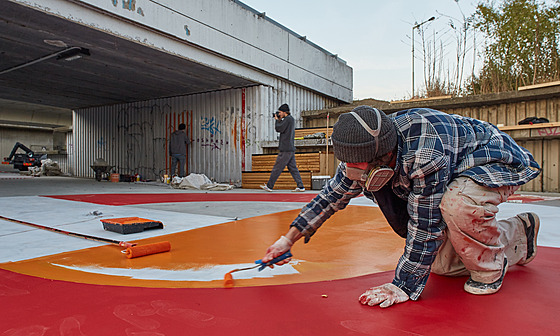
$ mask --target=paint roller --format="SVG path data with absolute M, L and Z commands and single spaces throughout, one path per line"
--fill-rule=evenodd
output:
M 137 244 L 124 241 L 120 241 L 78 233 L 63 230 L 56 228 L 41 225 L 5 217 L 0 215 L 0 219 L 26 225 L 45 230 L 64 234 L 85 239 L 117 245 L 126 248 L 122 252 L 130 259 L 148 255 L 170 251 L 171 247 L 170 243 L 167 241 L 143 245 L 138 246 Z
M 232 273 L 242 271 L 253 269 L 258 267 L 259 272 L 268 266 L 269 266 L 292 256 L 291 251 L 288 251 L 283 254 L 277 257 L 266 263 L 264 263 L 260 260 L 254 261 L 256 265 L 244 268 L 235 269 L 225 274 L 224 279 L 224 287 L 229 288 L 233 288 L 234 282 L 233 278 Z

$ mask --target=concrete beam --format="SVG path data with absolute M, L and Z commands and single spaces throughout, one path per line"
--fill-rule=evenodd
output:
M 11 0 L 13 1 L 77 23 L 155 48 L 164 52 L 176 55 L 216 69 L 267 85 L 274 86 L 277 78 L 281 78 L 319 93 L 347 102 L 352 101 L 352 69 L 342 60 L 240 2 L 232 0 L 170 0 L 164 1 L 108 0 Z

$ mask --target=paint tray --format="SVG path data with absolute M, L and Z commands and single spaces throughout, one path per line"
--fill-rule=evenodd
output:
M 157 221 L 136 217 L 127 217 L 123 218 L 103 219 L 100 220 L 102 221 L 104 230 L 115 232 L 123 234 L 137 233 L 149 229 L 163 229 L 163 222 Z

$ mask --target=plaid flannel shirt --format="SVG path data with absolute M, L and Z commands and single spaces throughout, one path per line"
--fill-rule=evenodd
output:
M 394 284 L 405 291 L 412 300 L 417 300 L 425 286 L 433 262 L 437 253 L 446 225 L 442 219 L 439 204 L 448 184 L 457 176 L 466 176 L 481 184 L 492 188 L 508 185 L 522 185 L 539 175 L 540 169 L 530 152 L 516 144 L 513 139 L 487 122 L 428 109 L 412 109 L 398 112 L 389 116 L 394 122 L 398 133 L 397 154 L 395 173 L 392 183 L 393 192 L 401 198 L 408 201 L 407 209 L 410 217 L 404 253 L 399 259 L 395 272 Z M 307 243 L 315 232 L 333 213 L 346 207 L 350 200 L 363 192 L 365 196 L 373 200 L 373 196 L 370 192 L 364 191 L 361 184 L 347 178 L 343 162 L 334 176 L 325 187 L 310 203 L 305 206 L 291 225 L 303 233 Z

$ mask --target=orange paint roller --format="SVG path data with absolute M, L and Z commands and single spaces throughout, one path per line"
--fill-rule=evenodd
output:
M 90 240 L 113 244 L 126 248 L 122 251 L 129 259 L 148 255 L 170 251 L 171 247 L 168 241 L 161 242 L 138 246 L 137 244 L 124 241 L 120 241 L 78 233 L 63 230 L 56 228 L 41 225 L 23 221 L 5 217 L 0 215 L 0 219 L 30 226 L 37 228 L 59 233 Z
M 166 241 L 144 245 L 128 247 L 124 252 L 128 259 L 159 253 L 166 252 L 170 251 L 171 247 L 170 242 Z

